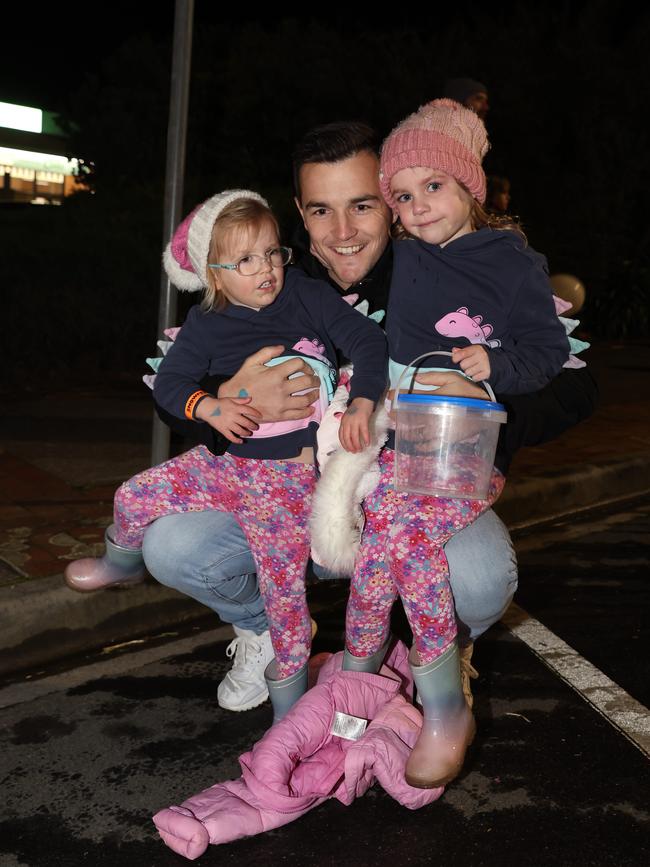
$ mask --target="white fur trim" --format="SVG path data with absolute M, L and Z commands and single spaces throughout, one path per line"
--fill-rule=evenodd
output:
M 232 202 L 242 198 L 258 201 L 268 208 L 268 202 L 256 192 L 248 190 L 226 190 L 209 198 L 198 207 L 190 222 L 186 241 L 187 255 L 194 269 L 193 273 L 180 267 L 171 250 L 171 241 L 167 246 L 163 254 L 163 264 L 172 284 L 182 291 L 193 292 L 200 291 L 206 287 L 207 273 L 207 260 L 214 223 L 224 208 Z
M 346 409 L 349 398 L 349 389 L 344 385 L 339 385 L 336 390 L 331 401 L 320 422 L 317 433 L 317 463 L 322 474 L 329 459 L 341 448 L 339 440 L 340 420 Z
M 168 244 L 163 254 L 163 262 L 165 270 L 172 284 L 182 291 L 193 292 L 204 289 L 202 282 L 194 272 L 188 271 L 180 267 L 173 255 L 171 249 L 171 244 Z
M 371 443 L 364 451 L 355 454 L 340 448 L 328 461 L 317 484 L 313 499 L 310 523 L 313 560 L 339 575 L 348 577 L 353 574 L 364 522 L 361 502 L 377 486 L 380 476 L 377 457 L 388 436 L 389 418 L 381 402 L 370 421 Z

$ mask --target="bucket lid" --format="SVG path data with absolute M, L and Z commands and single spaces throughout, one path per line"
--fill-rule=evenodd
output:
M 449 403 L 453 405 L 484 411 L 505 411 L 505 406 L 500 403 L 481 399 L 442 395 L 433 394 L 399 394 L 397 400 L 398 403 L 415 404 L 436 404 Z

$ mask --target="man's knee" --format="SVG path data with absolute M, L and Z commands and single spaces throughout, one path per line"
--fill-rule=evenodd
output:
M 192 553 L 189 549 L 190 540 L 178 525 L 177 519 L 182 516 L 164 516 L 155 521 L 148 527 L 144 536 L 142 549 L 144 561 L 148 571 L 160 583 L 170 586 L 174 586 L 178 571 L 178 563 L 187 563 L 187 557 Z
M 449 563 L 450 579 L 458 616 L 467 623 L 481 625 L 486 628 L 499 618 L 511 600 L 517 586 L 517 562 L 508 531 L 493 511 L 489 510 L 475 522 L 457 534 L 446 544 L 445 551 Z
M 227 512 L 205 511 L 170 515 L 160 518 L 149 527 L 144 537 L 143 554 L 147 568 L 159 582 L 185 591 L 188 586 L 198 584 L 216 586 L 229 578 L 255 572 L 255 566 L 248 542 L 235 518 Z

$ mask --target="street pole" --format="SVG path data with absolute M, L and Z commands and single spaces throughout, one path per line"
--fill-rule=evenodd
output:
M 181 217 L 186 151 L 186 138 L 191 60 L 194 0 L 176 0 L 174 26 L 169 116 L 168 126 L 163 225 L 163 247 L 168 243 Z M 176 292 L 162 268 L 157 332 L 159 340 L 164 338 L 164 329 L 176 324 L 177 301 Z M 154 411 L 152 435 L 152 465 L 159 464 L 169 456 L 170 431 Z

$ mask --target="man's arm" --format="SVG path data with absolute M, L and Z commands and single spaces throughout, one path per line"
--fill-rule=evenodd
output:
M 218 375 L 207 375 L 200 380 L 200 389 L 219 397 L 251 396 L 253 405 L 262 413 L 264 421 L 276 421 L 305 418 L 313 412 L 312 405 L 319 397 L 319 381 L 308 364 L 297 358 L 284 362 L 273 367 L 264 367 L 265 362 L 284 352 L 284 347 L 267 347 L 249 357 L 233 377 Z M 229 445 L 228 438 L 207 424 L 183 419 L 170 413 L 153 398 L 158 417 L 174 432 L 193 444 L 203 444 L 215 454 L 222 454 Z M 313 392 L 295 396 L 291 393 L 299 388 L 314 388 Z M 302 377 L 289 381 L 289 377 L 295 373 L 303 373 L 306 378 Z
M 501 432 L 499 446 L 511 459 L 519 448 L 527 446 L 537 446 L 555 439 L 572 427 L 592 415 L 598 403 L 598 386 L 588 368 L 576 369 L 565 369 L 541 390 L 530 394 L 517 395 L 497 394 L 497 400 L 504 404 L 508 413 L 508 423 Z
M 555 439 L 572 427 L 592 415 L 598 403 L 598 386 L 588 368 L 576 369 L 565 369 L 541 390 L 532 393 L 518 395 L 496 394 L 497 400 L 505 405 L 508 415 L 507 424 L 501 427 L 497 452 L 505 459 L 504 464 L 509 464 L 518 449 L 527 446 L 537 446 Z M 426 384 L 440 386 L 436 394 L 489 399 L 483 388 L 469 381 L 455 371 L 440 373 L 424 373 L 417 376 L 416 381 Z
M 487 392 L 480 384 L 472 382 L 463 375 L 455 371 L 429 372 L 417 374 L 414 381 L 426 385 L 434 385 L 438 386 L 435 394 L 443 396 L 455 396 L 469 398 L 490 400 Z M 430 394 L 435 393 L 430 391 L 425 391 L 421 393 Z M 418 392 L 416 387 L 413 392 Z

